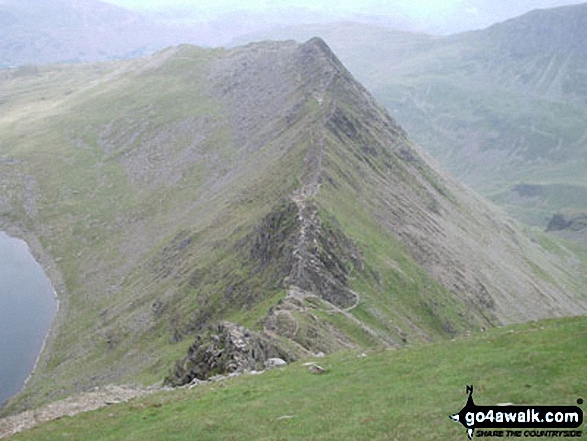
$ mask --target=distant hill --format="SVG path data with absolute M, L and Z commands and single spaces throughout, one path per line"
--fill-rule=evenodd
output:
M 361 24 L 340 23 L 336 25 L 297 27 L 248 36 L 247 39 L 284 38 L 304 39 L 311 35 L 322 35 L 350 69 L 402 124 L 414 140 L 424 147 L 454 174 L 504 207 L 514 216 L 531 224 L 545 227 L 554 213 L 563 209 L 584 209 L 587 205 L 587 177 L 585 173 L 587 153 L 587 50 L 584 42 L 587 38 L 587 4 L 534 11 L 483 30 L 442 37 L 397 32 Z M 529 196 L 516 191 L 530 185 L 541 189 Z
M 0 0 L 0 66 L 10 66 L 26 64 L 41 64 L 51 62 L 72 62 L 104 60 L 145 54 L 177 42 L 170 29 L 150 21 L 135 13 L 98 0 L 54 0 L 48 1 L 26 0 Z
M 550 317 L 580 314 L 587 310 L 587 256 L 538 232 L 529 232 L 436 167 L 319 38 L 303 42 L 264 42 L 231 49 L 204 49 L 191 46 L 173 47 L 147 58 L 89 65 L 64 65 L 4 70 L 1 74 L 0 131 L 0 228 L 26 238 L 43 260 L 60 296 L 60 309 L 45 350 L 26 390 L 8 408 L 10 412 L 109 383 L 166 381 L 177 385 L 242 368 L 262 368 L 267 357 L 276 356 L 287 360 L 350 348 L 390 348 L 449 338 L 490 327 Z
M 581 3 L 581 0 L 519 0 L 515 1 L 493 0 L 470 0 L 458 2 L 452 2 L 452 7 L 446 9 L 446 14 L 438 14 L 438 11 L 431 8 L 430 14 L 420 21 L 419 27 L 413 30 L 435 34 L 442 34 L 447 35 L 472 30 L 485 28 L 495 23 L 502 22 L 511 18 L 522 15 L 531 10 L 553 8 L 573 4 Z
M 217 46 L 226 44 L 230 39 L 245 33 L 256 32 L 273 27 L 315 23 L 330 23 L 343 21 L 377 25 L 410 32 L 423 32 L 435 35 L 446 35 L 483 28 L 523 14 L 533 9 L 542 8 L 551 8 L 576 3 L 578 0 L 519 0 L 515 1 L 501 0 L 434 1 L 378 0 L 365 0 L 360 3 L 354 2 L 333 2 L 326 0 L 315 0 L 311 2 L 263 2 L 259 1 L 243 2 L 224 0 L 220 2 L 181 2 L 177 5 L 160 2 L 158 7 L 149 2 L 135 1 L 132 7 L 129 0 L 117 0 L 157 21 L 161 21 L 170 26 L 185 25 L 195 26 L 203 31 L 207 43 Z

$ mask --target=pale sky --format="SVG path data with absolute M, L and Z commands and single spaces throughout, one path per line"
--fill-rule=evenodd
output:
M 153 18 L 191 22 L 195 19 L 204 22 L 229 12 L 244 11 L 266 13 L 272 10 L 287 8 L 301 8 L 317 13 L 316 17 L 321 16 L 328 16 L 332 18 L 353 19 L 358 16 L 388 18 L 393 17 L 402 19 L 404 24 L 411 23 L 407 30 L 416 30 L 434 33 L 449 33 L 481 28 L 522 14 L 532 9 L 554 7 L 564 5 L 580 3 L 586 0 L 359 0 L 192 0 L 102 0 L 126 8 L 146 12 Z
M 338 0 L 334 2 L 330 0 L 249 0 L 245 1 L 239 0 L 148 0 L 106 0 L 109 2 L 123 7 L 135 9 L 162 9 L 170 7 L 192 7 L 198 9 L 215 9 L 236 10 L 240 9 L 259 10 L 264 10 L 277 7 L 299 7 L 311 9 L 334 9 L 349 12 L 360 12 L 366 10 L 375 10 L 388 11 L 393 8 L 416 13 L 428 13 L 432 11 L 450 10 L 456 4 L 469 2 L 469 0 L 383 0 Z

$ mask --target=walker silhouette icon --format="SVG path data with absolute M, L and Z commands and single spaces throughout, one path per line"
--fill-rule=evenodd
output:
M 460 422 L 467 430 L 469 440 L 472 440 L 474 432 L 475 426 L 474 419 L 471 425 L 466 421 L 466 414 L 470 412 L 474 413 L 477 407 L 474 403 L 472 395 L 473 395 L 473 385 L 467 387 L 468 398 L 466 405 L 457 413 L 450 416 L 451 419 L 456 422 Z

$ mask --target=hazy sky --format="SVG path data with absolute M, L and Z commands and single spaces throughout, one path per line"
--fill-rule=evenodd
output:
M 360 0 L 212 0 L 103 0 L 130 9 L 141 10 L 152 18 L 180 23 L 207 22 L 227 13 L 238 11 L 261 12 L 265 18 L 270 11 L 286 8 L 304 8 L 314 15 L 314 21 L 322 22 L 324 17 L 329 17 L 328 21 L 344 19 L 356 20 L 359 16 L 384 23 L 393 27 L 398 26 L 404 30 L 413 30 L 434 33 L 451 33 L 480 28 L 520 15 L 532 9 L 553 7 L 569 4 L 580 3 L 587 0 Z M 298 16 L 297 23 L 307 20 L 308 14 Z M 290 21 L 295 22 L 297 14 L 291 14 Z
M 391 12 L 398 9 L 408 13 L 429 15 L 432 11 L 448 11 L 469 6 L 473 8 L 480 4 L 490 3 L 496 9 L 500 9 L 500 4 L 505 4 L 506 0 L 495 0 L 490 2 L 483 0 L 349 0 L 338 0 L 334 2 L 329 0 L 236 0 L 104 0 L 110 3 L 129 8 L 138 9 L 161 9 L 171 7 L 187 7 L 199 9 L 221 9 L 230 10 L 241 9 L 260 10 L 278 7 L 299 7 L 311 9 L 332 9 L 350 12 L 360 12 L 366 10 L 377 10 Z M 512 3 L 524 4 L 524 9 L 532 9 L 534 4 L 537 7 L 557 6 L 563 4 L 581 3 L 581 0 L 516 0 Z M 511 4 L 511 0 L 506 1 Z
M 311 9 L 334 9 L 346 12 L 360 12 L 366 10 L 372 10 L 389 11 L 391 5 L 404 11 L 410 11 L 414 13 L 423 13 L 427 14 L 431 11 L 449 10 L 453 8 L 455 4 L 466 3 L 470 0 L 403 0 L 399 1 L 365 0 L 360 1 L 352 0 L 338 0 L 334 2 L 330 0 L 250 0 L 246 1 L 230 0 L 177 0 L 173 1 L 165 0 L 108 0 L 108 2 L 124 7 L 136 9 L 161 9 L 172 6 L 185 7 L 195 7 L 199 9 L 216 9 L 233 10 L 238 9 L 261 10 L 278 7 L 299 7 Z

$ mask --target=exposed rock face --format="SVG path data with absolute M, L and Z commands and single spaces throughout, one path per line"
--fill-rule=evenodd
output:
M 174 371 L 165 381 L 168 385 L 177 386 L 188 384 L 195 379 L 206 380 L 213 376 L 218 375 L 264 369 L 270 360 L 291 361 L 295 359 L 295 355 L 281 347 L 267 336 L 247 330 L 243 327 L 227 322 L 223 322 L 217 325 L 212 326 L 197 335 L 195 342 L 188 350 L 188 355 L 177 362 Z
M 362 262 L 359 251 L 353 242 L 334 224 L 324 225 L 318 216 L 318 208 L 312 203 L 308 203 L 302 192 L 297 192 L 289 202 L 284 202 L 262 220 L 257 229 L 250 252 L 252 259 L 257 263 L 259 271 L 272 265 L 277 266 L 276 276 L 281 276 L 283 287 L 296 286 L 325 300 L 339 307 L 349 307 L 356 303 L 358 297 L 348 288 L 348 274 L 354 269 L 362 269 Z
M 357 303 L 357 296 L 348 286 L 348 275 L 354 269 L 362 269 L 362 263 L 359 251 L 351 240 L 345 236 L 341 230 L 334 225 L 324 226 L 317 214 L 317 208 L 309 203 L 304 203 L 298 200 L 300 211 L 300 228 L 298 232 L 298 239 L 294 252 L 294 263 L 291 269 L 288 283 L 305 291 L 316 295 L 338 307 L 347 308 Z
M 551 231 L 565 230 L 578 231 L 582 230 L 587 229 L 587 212 L 568 212 L 566 213 L 560 213 L 554 214 L 549 223 L 546 230 Z

